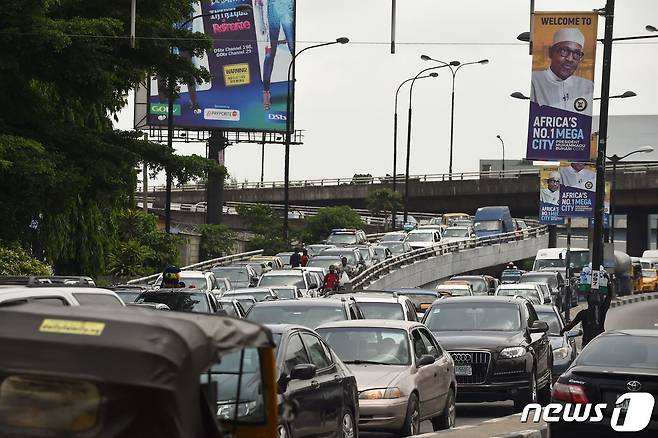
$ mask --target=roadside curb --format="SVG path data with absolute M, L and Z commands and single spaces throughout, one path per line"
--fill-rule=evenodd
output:
M 617 300 L 611 302 L 610 307 L 612 308 L 624 305 L 638 302 L 643 301 L 658 299 L 658 293 L 654 292 L 655 293 L 646 293 L 618 298 Z
M 540 429 L 536 429 L 520 431 L 504 435 L 499 435 L 491 438 L 548 438 L 548 428 L 549 427 L 545 426 Z

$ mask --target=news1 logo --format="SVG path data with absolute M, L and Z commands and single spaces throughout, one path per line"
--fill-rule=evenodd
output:
M 265 115 L 268 122 L 279 123 L 286 123 L 287 119 L 287 115 L 285 111 L 280 111 L 276 112 L 271 112 Z

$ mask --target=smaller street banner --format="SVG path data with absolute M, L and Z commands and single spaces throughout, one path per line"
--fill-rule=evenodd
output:
M 560 185 L 559 217 L 593 217 L 595 200 L 596 182 L 596 169 L 595 165 L 587 163 L 569 162 L 561 162 L 559 167 Z
M 560 225 L 564 223 L 564 218 L 560 216 L 560 178 L 559 167 L 554 166 L 540 168 L 540 203 L 539 222 L 543 224 L 552 225 Z
M 597 25 L 598 17 L 596 12 L 534 12 L 533 17 L 533 50 L 530 107 L 526 159 L 531 160 L 556 161 L 588 161 L 590 157 L 590 138 L 591 134 Z

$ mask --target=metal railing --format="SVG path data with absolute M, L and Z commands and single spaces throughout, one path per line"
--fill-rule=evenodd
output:
M 526 219 L 526 223 L 529 222 L 533 225 L 524 230 L 500 234 L 494 236 L 474 239 L 461 242 L 439 243 L 431 247 L 417 249 L 388 259 L 374 265 L 365 270 L 351 280 L 351 287 L 354 291 L 362 289 L 393 270 L 417 261 L 461 250 L 486 246 L 498 243 L 503 243 L 534 238 L 547 233 L 548 227 Z M 521 233 L 521 239 L 518 238 Z
M 538 175 L 540 167 L 525 169 L 498 171 L 465 172 L 449 174 L 444 173 L 438 174 L 410 175 L 409 179 L 411 183 L 421 182 L 456 181 L 486 179 L 513 179 L 528 175 Z M 390 184 L 393 177 L 388 175 L 381 177 L 363 177 L 359 178 L 349 177 L 345 178 L 311 179 L 290 181 L 290 187 L 316 187 L 350 185 L 363 185 Z M 267 189 L 284 187 L 284 181 L 254 182 L 233 183 L 225 182 L 224 189 Z M 640 163 L 617 164 L 617 173 L 631 173 L 646 172 L 652 170 L 658 170 L 658 162 L 649 162 L 644 164 Z M 199 191 L 207 189 L 205 184 L 190 184 L 172 188 L 172 191 Z M 150 188 L 150 192 L 164 191 L 166 186 L 154 186 Z M 404 185 L 404 177 L 398 180 L 398 184 Z M 606 170 L 612 171 L 612 165 L 607 165 Z
M 181 270 L 201 270 L 219 264 L 243 260 L 261 254 L 265 251 L 261 249 L 253 251 L 235 254 L 227 256 L 212 259 L 186 266 L 181 268 Z M 130 280 L 126 283 L 131 284 L 148 284 L 150 280 L 156 280 L 161 273 L 157 273 L 148 276 Z

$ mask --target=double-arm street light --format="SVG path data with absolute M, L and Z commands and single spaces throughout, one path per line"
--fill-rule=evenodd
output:
M 616 171 L 617 163 L 634 154 L 641 153 L 650 153 L 654 151 L 653 146 L 643 146 L 620 157 L 616 154 L 606 157 L 612 164 L 612 177 L 610 199 L 610 221 L 609 228 L 610 226 L 609 240 L 614 243 L 614 236 L 615 226 L 614 219 L 615 217 L 614 208 L 616 184 Z
M 450 68 L 459 66 L 459 61 L 452 61 L 443 65 L 423 69 L 411 79 L 409 94 L 409 101 L 408 114 L 406 163 L 405 180 L 404 212 L 403 218 L 405 223 L 407 222 L 408 214 L 409 186 L 410 153 L 411 145 L 412 107 L 412 97 L 414 82 L 421 77 L 425 73 L 429 71 L 447 67 Z
M 635 92 L 631 91 L 625 91 L 624 93 L 617 95 L 609 96 L 609 99 L 616 98 L 625 98 L 636 97 L 637 95 Z M 512 93 L 511 92 L 510 97 L 511 97 L 522 100 L 528 100 L 531 98 L 527 96 L 520 92 L 517 91 Z M 596 97 L 592 99 L 595 100 L 601 100 L 601 98 L 600 97 Z
M 286 130 L 285 153 L 284 182 L 284 196 L 283 239 L 288 244 L 289 232 L 288 218 L 289 206 L 289 161 L 291 138 L 292 122 L 294 110 L 293 105 L 291 105 L 291 89 L 290 84 L 293 79 L 292 74 L 296 58 L 306 51 L 317 48 L 338 44 L 345 44 L 349 42 L 349 38 L 341 37 L 333 41 L 309 46 L 294 54 L 288 68 L 287 83 L 286 108 Z
M 398 115 L 397 111 L 398 105 L 398 98 L 401 88 L 407 83 L 412 81 L 417 78 L 409 78 L 400 83 L 395 93 L 394 116 L 393 150 L 393 162 L 392 185 L 392 189 L 394 193 L 397 191 L 397 125 Z M 396 217 L 397 213 L 395 207 L 392 212 L 392 229 L 395 230 L 396 224 Z M 422 79 L 432 77 L 437 77 L 439 73 L 433 72 L 426 75 L 420 76 L 416 79 Z
M 452 75 L 451 107 L 450 137 L 449 171 L 449 178 L 452 179 L 453 150 L 454 130 L 454 119 L 455 97 L 455 80 L 457 72 L 464 66 L 479 64 L 483 65 L 488 64 L 489 60 L 487 59 L 464 63 L 459 63 L 456 65 L 432 58 L 426 55 L 421 55 L 421 59 L 425 61 L 431 61 L 439 63 L 450 68 Z

